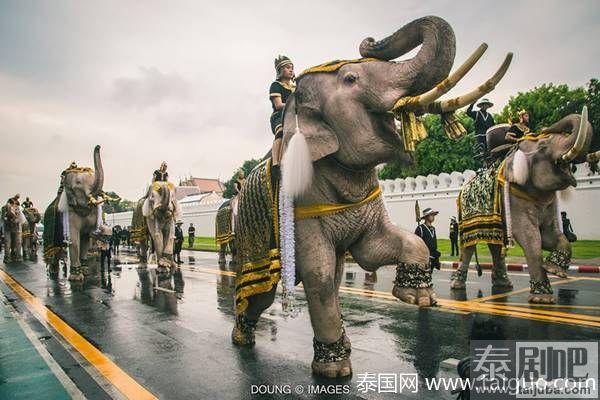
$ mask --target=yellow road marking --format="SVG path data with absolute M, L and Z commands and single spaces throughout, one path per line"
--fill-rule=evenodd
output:
M 441 307 L 435 308 L 441 311 L 456 312 L 463 314 L 474 312 L 496 315 L 509 316 L 519 318 L 549 322 L 553 322 L 600 327 L 600 318 L 583 314 L 565 313 L 550 311 L 530 309 L 525 307 L 509 306 L 500 304 L 484 303 L 484 301 L 494 299 L 501 298 L 520 293 L 527 292 L 530 288 L 524 288 L 503 293 L 465 301 L 461 301 L 446 299 L 438 299 L 438 303 Z M 367 289 L 344 286 L 340 286 L 339 292 L 348 294 L 361 295 L 364 297 L 399 302 L 397 298 L 390 293 Z M 200 267 L 191 267 L 186 269 L 220 275 L 235 276 L 235 273 L 230 271 L 224 271 Z M 587 279 L 587 277 L 577 277 L 563 280 L 558 280 L 551 282 L 552 286 Z
M 471 300 L 471 301 L 476 302 L 484 302 L 489 300 L 493 300 L 510 296 L 515 294 L 519 294 L 531 290 L 528 288 L 523 288 L 521 289 L 515 290 L 488 296 L 483 297 Z M 577 278 L 572 278 L 555 281 L 550 282 L 551 285 L 558 285 L 578 281 L 584 278 L 575 277 Z
M 511 302 L 495 302 L 491 301 L 489 302 L 485 302 L 485 304 L 501 305 L 506 306 L 506 305 L 526 307 L 535 308 L 553 308 L 572 309 L 595 310 L 600 311 L 600 306 L 573 305 L 548 304 L 535 304 L 531 303 Z
M 29 308 L 50 325 L 105 377 L 114 386 L 126 397 L 130 399 L 157 399 L 156 397 L 125 372 L 52 311 L 48 308 L 37 298 L 29 292 L 8 274 L 4 271 L 0 269 L 0 278 L 16 293 L 25 301 Z

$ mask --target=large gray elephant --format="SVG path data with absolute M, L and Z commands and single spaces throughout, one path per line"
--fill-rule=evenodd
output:
M 142 268 L 146 266 L 148 249 L 148 240 L 151 240 L 154 252 L 156 256 L 158 265 L 158 272 L 165 272 L 176 267 L 173 257 L 173 253 L 175 222 L 181 214 L 180 208 L 176 196 L 176 190 L 173 184 L 169 182 L 158 182 L 153 182 L 146 197 L 139 200 L 133 216 L 132 225 L 133 239 L 139 243 L 139 254 Z
M 64 248 L 68 247 L 70 263 L 69 281 L 82 281 L 84 277 L 84 270 L 87 265 L 87 257 L 90 244 L 90 234 L 97 229 L 101 202 L 106 198 L 103 189 L 104 177 L 99 144 L 94 148 L 94 169 L 87 167 L 79 167 L 73 163 L 61 175 L 61 182 L 58 194 L 54 200 L 47 208 L 44 214 L 44 256 L 52 274 L 57 272 L 59 261 L 58 256 L 64 253 Z
M 381 199 L 375 166 L 397 158 L 409 164 L 412 160 L 409 152 L 422 135 L 414 115 L 425 112 L 448 113 L 492 89 L 508 68 L 509 59 L 493 78 L 477 90 L 461 98 L 440 102 L 435 100 L 451 88 L 472 66 L 486 49 L 484 45 L 462 66 L 449 77 L 455 54 L 455 38 L 452 28 L 441 18 L 430 16 L 413 21 L 383 40 L 365 39 L 360 45 L 362 59 L 332 62 L 309 69 L 298 78 L 296 92 L 288 99 L 284 113 L 284 153 L 282 165 L 284 195 L 295 197 L 295 279 L 303 284 L 314 334 L 313 373 L 328 377 L 342 377 L 352 374 L 350 358 L 351 345 L 343 329 L 338 291 L 343 273 L 344 255 L 348 249 L 358 264 L 367 271 L 374 271 L 384 265 L 397 265 L 397 274 L 393 290 L 394 296 L 407 303 L 428 306 L 436 304 L 436 297 L 432 287 L 428 249 L 419 237 L 392 224 Z M 252 217 L 270 212 L 268 198 L 279 184 L 270 176 L 268 162 L 256 168 L 248 177 L 240 194 L 240 208 L 235 230 L 240 262 L 236 283 L 236 320 L 232 335 L 233 343 L 240 345 L 253 345 L 255 326 L 262 312 L 273 303 L 280 272 L 277 251 L 271 251 L 264 262 L 246 263 L 257 247 L 246 244 L 263 238 L 249 238 L 250 225 L 263 226 L 278 218 L 276 214 L 264 220 Z M 414 58 L 401 62 L 388 61 L 407 53 L 420 45 L 420 49 Z M 396 129 L 394 112 L 406 129 L 401 132 Z M 269 189 L 264 193 L 255 190 L 262 179 Z M 270 271 L 270 277 L 260 275 L 265 270 Z M 295 166 L 294 158 L 305 162 Z M 272 242 L 279 241 L 276 233 Z
M 553 291 L 547 276 L 548 272 L 565 278 L 571 261 L 571 245 L 560 229 L 557 205 L 557 192 L 578 185 L 572 173 L 573 165 L 588 161 L 593 162 L 598 159 L 600 152 L 588 153 L 593 136 L 593 129 L 587 118 L 587 111 L 585 107 L 582 116 L 572 114 L 562 119 L 550 127 L 542 130 L 540 134 L 514 144 L 505 158 L 504 165 L 500 164 L 495 174 L 499 174 L 501 185 L 497 194 L 504 210 L 505 219 L 504 224 L 524 251 L 530 277 L 530 288 L 529 303 L 554 303 Z M 487 242 L 493 257 L 492 279 L 494 286 L 507 287 L 513 286 L 506 274 L 505 260 L 502 251 L 502 243 L 489 244 L 490 237 L 480 237 L 486 228 L 478 224 L 470 225 L 460 221 L 461 237 L 469 234 L 476 242 L 479 234 L 481 241 Z M 461 265 L 451 278 L 451 289 L 464 289 L 470 260 L 475 250 L 475 245 L 463 247 Z M 504 137 L 506 127 L 497 127 L 495 134 Z M 544 261 L 542 250 L 549 250 L 550 254 Z M 466 189 L 478 178 L 465 184 Z
M 38 237 L 36 229 L 36 225 L 40 222 L 41 216 L 38 210 L 32 207 L 27 207 L 23 211 L 26 221 L 22 228 L 23 246 L 23 257 L 34 261 L 37 257 L 37 251 Z
M 11 198 L 1 210 L 1 215 L 4 234 L 4 263 L 15 262 L 23 261 L 22 254 L 22 227 L 25 219 L 20 209 L 18 202 L 13 202 Z

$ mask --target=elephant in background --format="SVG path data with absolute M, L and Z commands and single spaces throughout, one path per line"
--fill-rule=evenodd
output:
M 148 244 L 148 239 L 150 239 L 153 247 L 153 251 L 156 256 L 158 267 L 158 272 L 166 272 L 177 266 L 173 259 L 173 253 L 175 222 L 181 214 L 180 207 L 176 197 L 176 190 L 174 185 L 169 182 L 155 181 L 151 186 L 146 197 L 139 200 L 134 211 L 132 223 L 133 231 L 137 231 L 136 236 L 139 246 L 141 267 L 145 267 L 147 262 Z
M 553 291 L 546 273 L 551 273 L 563 278 L 567 276 L 567 271 L 571 261 L 571 244 L 559 227 L 557 203 L 557 192 L 576 186 L 577 182 L 572 172 L 575 165 L 585 162 L 597 162 L 600 157 L 600 151 L 589 153 L 594 134 L 593 129 L 587 118 L 587 109 L 585 106 L 581 116 L 572 114 L 541 131 L 539 140 L 524 140 L 515 144 L 505 159 L 505 179 L 510 188 L 509 205 L 510 217 L 514 239 L 524 250 L 530 277 L 530 288 L 529 303 L 554 303 Z M 506 275 L 506 267 L 501 245 L 489 245 L 493 258 L 493 269 L 492 278 L 495 286 L 512 286 Z M 451 289 L 464 289 L 469 264 L 476 246 L 463 248 L 461 265 L 451 278 Z M 550 254 L 544 261 L 542 251 L 549 250 Z M 499 136 L 504 135 L 506 128 Z
M 96 145 L 93 153 L 94 169 L 87 167 L 79 167 L 73 162 L 61 175 L 61 183 L 57 197 L 47 208 L 44 214 L 44 256 L 52 274 L 56 274 L 60 259 L 56 256 L 62 254 L 64 247 L 68 247 L 70 261 L 69 281 L 82 281 L 87 263 L 88 250 L 90 246 L 90 234 L 99 227 L 99 218 L 101 218 L 101 204 L 106 197 L 103 191 L 104 175 L 100 152 L 100 146 Z
M 393 295 L 405 302 L 422 306 L 436 305 L 436 296 L 432 288 L 428 249 L 417 235 L 399 228 L 391 222 L 381 197 L 375 166 L 395 159 L 408 164 L 412 162 L 410 152 L 415 144 L 409 130 L 397 131 L 394 112 L 403 116 L 404 123 L 418 125 L 415 116 L 425 112 L 448 113 L 492 89 L 508 68 L 509 59 L 497 74 L 477 91 L 453 100 L 436 101 L 441 95 L 450 90 L 481 56 L 483 47 L 453 74 L 449 76 L 455 56 L 455 37 L 452 28 L 441 18 L 430 16 L 413 21 L 383 40 L 365 39 L 360 46 L 362 59 L 328 63 L 312 68 L 297 79 L 297 88 L 287 101 L 284 112 L 283 132 L 282 190 L 285 195 L 293 198 L 296 215 L 295 228 L 295 267 L 296 283 L 303 283 L 314 333 L 312 370 L 315 374 L 332 378 L 352 375 L 350 342 L 343 328 L 339 291 L 344 265 L 344 255 L 348 250 L 363 269 L 372 272 L 385 265 L 397 265 Z M 256 324 L 262 312 L 273 303 L 277 285 L 273 284 L 269 291 L 249 296 L 246 307 L 236 310 L 236 322 L 232 332 L 232 341 L 238 345 L 253 345 Z M 244 203 L 252 199 L 246 195 L 260 170 L 255 169 L 248 178 L 240 194 L 240 212 L 236 224 L 236 241 L 240 237 L 245 224 Z M 299 210 L 325 209 L 341 206 L 343 211 L 300 217 Z M 237 289 L 247 290 L 244 267 L 242 263 L 237 276 Z M 401 62 L 389 62 L 421 45 L 414 58 Z M 242 246 L 238 251 L 242 256 L 245 250 Z
M 36 228 L 37 224 L 41 221 L 41 216 L 39 212 L 36 208 L 31 207 L 23 209 L 23 213 L 27 222 L 23 226 L 23 256 L 30 260 L 35 260 L 37 257 L 37 253 L 38 237 Z
M 22 212 L 18 203 L 10 200 L 1 208 L 1 213 L 4 235 L 4 263 L 19 262 L 23 260 L 22 253 L 22 227 L 26 220 Z

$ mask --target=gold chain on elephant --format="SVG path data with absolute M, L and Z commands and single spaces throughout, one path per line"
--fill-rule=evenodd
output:
M 396 269 L 396 278 L 394 282 L 396 286 L 400 287 L 415 288 L 428 288 L 432 287 L 432 280 L 431 271 L 428 265 L 424 264 L 410 263 L 399 263 Z
M 553 294 L 553 290 L 551 286 L 550 282 L 548 278 L 543 279 L 545 280 L 540 281 L 536 281 L 530 280 L 530 293 L 533 294 Z
M 346 346 L 345 341 L 345 334 L 343 332 L 340 338 L 336 341 L 329 344 L 322 343 L 313 338 L 314 357 L 314 361 L 322 363 L 339 362 L 350 358 L 351 348 Z
M 571 258 L 570 254 L 565 251 L 556 249 L 552 251 L 546 259 L 546 262 L 550 263 L 556 266 L 565 271 L 567 271 L 569 267 L 571 262 Z

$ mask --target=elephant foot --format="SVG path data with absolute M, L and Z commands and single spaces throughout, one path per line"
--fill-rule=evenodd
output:
M 312 364 L 312 372 L 316 375 L 328 378 L 338 378 L 347 377 L 352 375 L 352 369 L 350 357 L 351 351 L 347 337 L 343 334 L 336 342 L 328 344 L 322 343 L 313 338 L 314 358 Z
M 554 304 L 555 302 L 553 294 L 530 294 L 528 300 L 529 303 L 538 304 Z
M 543 269 L 547 272 L 562 278 L 566 278 L 568 269 L 570 265 L 571 259 L 570 254 L 564 251 L 560 250 L 553 250 L 544 261 L 542 265 Z
M 232 341 L 234 345 L 246 347 L 253 346 L 255 343 L 255 336 L 254 332 L 256 327 L 256 321 L 251 321 L 244 316 L 245 315 L 241 315 L 236 318 L 236 322 L 232 331 Z
M 421 307 L 434 306 L 437 302 L 437 297 L 432 287 L 431 278 L 431 271 L 427 265 L 415 264 L 407 264 L 403 263 L 398 265 L 396 278 L 394 282 L 392 293 L 398 299 L 409 304 L 415 304 Z
M 68 280 L 74 282 L 82 282 L 84 279 L 84 274 L 80 272 L 81 273 L 75 274 L 73 273 L 69 274 Z
M 553 304 L 554 302 L 553 290 L 548 279 L 547 278 L 541 281 L 530 281 L 530 294 L 528 300 L 530 303 L 541 304 Z
M 513 286 L 512 282 L 506 273 L 500 276 L 492 276 L 492 286 L 495 288 L 513 288 Z
M 466 289 L 466 281 L 468 270 L 458 269 L 452 273 L 450 277 L 450 288 L 456 290 L 462 290 Z
M 454 290 L 462 290 L 466 289 L 466 283 L 464 280 L 456 279 L 451 279 L 450 284 L 450 288 Z
M 333 362 L 325 363 L 314 361 L 312 363 L 312 371 L 315 375 L 324 377 L 329 378 L 339 378 L 348 377 L 352 375 L 352 367 L 350 359 L 346 359 L 338 362 Z

